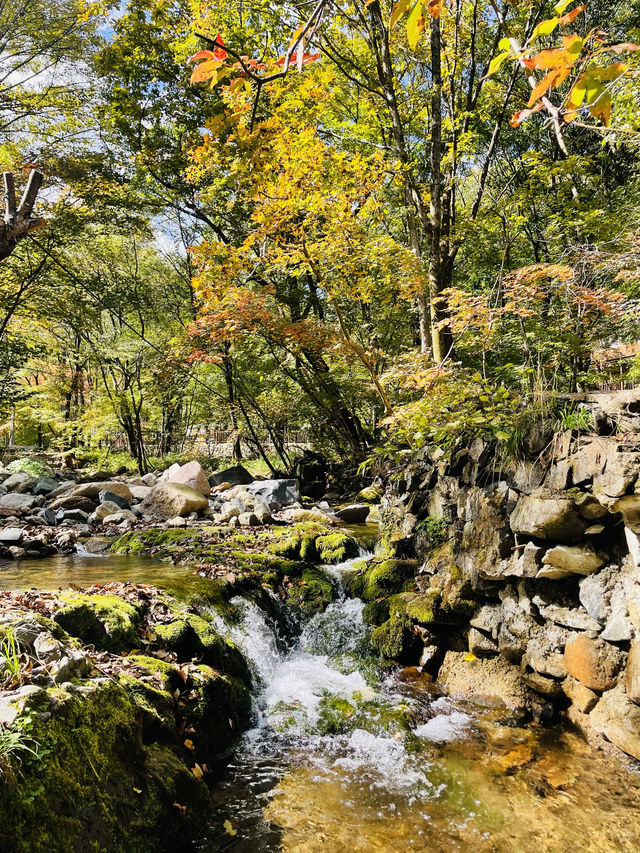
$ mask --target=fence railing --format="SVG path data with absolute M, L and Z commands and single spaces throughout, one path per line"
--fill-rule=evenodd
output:
M 238 436 L 233 430 L 201 430 L 189 432 L 178 441 L 175 450 L 184 453 L 190 453 L 194 455 L 230 455 Z M 303 449 L 312 447 L 311 433 L 306 431 L 287 432 L 283 438 L 283 444 L 286 449 L 298 448 Z M 103 448 L 110 447 L 112 451 L 127 450 L 128 446 L 125 432 L 113 432 L 99 440 L 99 446 Z M 148 454 L 155 455 L 159 453 L 162 439 L 161 433 L 157 432 L 142 433 Z M 239 440 L 244 453 L 252 453 L 256 451 L 256 443 L 250 436 L 242 435 Z M 262 448 L 268 451 L 275 451 L 275 446 L 271 435 L 256 433 Z

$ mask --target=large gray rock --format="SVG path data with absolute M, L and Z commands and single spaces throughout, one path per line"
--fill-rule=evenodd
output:
M 166 519 L 178 516 L 184 517 L 193 512 L 200 512 L 208 508 L 208 501 L 206 497 L 194 489 L 184 484 L 167 482 L 162 482 L 153 487 L 142 503 L 141 508 L 145 514 Z
M 508 515 L 514 504 L 515 494 L 504 481 L 487 488 L 472 488 L 458 499 L 458 515 L 464 522 L 462 542 L 457 554 L 465 577 L 474 579 L 478 577 L 498 580 L 503 577 L 513 550 L 514 540 L 509 526 Z
M 514 533 L 541 539 L 562 542 L 575 542 L 581 539 L 588 525 L 580 516 L 574 501 L 571 497 L 554 497 L 542 492 L 538 492 L 531 495 L 521 495 L 510 517 L 510 525 Z
M 543 568 L 537 573 L 537 578 L 560 579 L 574 575 L 586 576 L 594 573 L 606 563 L 606 557 L 598 553 L 589 545 L 576 546 L 558 545 L 548 550 L 543 557 Z
M 21 512 L 30 509 L 34 504 L 36 500 L 35 496 L 28 494 L 24 494 L 13 492 L 0 497 L 0 507 Z
M 188 486 L 204 495 L 209 496 L 211 489 L 209 481 L 198 461 L 194 460 L 180 466 L 176 470 L 172 470 L 165 480 L 168 482 L 180 483 Z
M 295 503 L 300 500 L 300 493 L 297 480 L 293 479 L 288 479 L 284 480 L 272 480 L 256 481 L 246 486 L 246 491 L 254 495 L 262 498 L 270 508 L 277 508 Z

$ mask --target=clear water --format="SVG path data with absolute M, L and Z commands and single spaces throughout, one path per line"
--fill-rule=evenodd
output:
M 640 848 L 640 777 L 634 767 L 626 767 L 591 748 L 566 727 L 520 727 L 498 711 L 486 711 L 443 697 L 429 678 L 412 669 L 383 671 L 370 655 L 367 630 L 361 622 L 362 603 L 341 598 L 308 623 L 295 641 L 279 635 L 276 626 L 254 604 L 237 599 L 242 618 L 231 626 L 218 623 L 245 651 L 256 676 L 255 723 L 212 785 L 213 803 L 208 837 L 196 848 L 204 853 L 380 853 L 410 850 L 440 853 L 566 853 L 577 850 L 589 853 L 636 853 Z M 138 582 L 186 591 L 204 582 L 190 569 L 144 558 L 81 555 L 10 563 L 0 567 L 0 589 L 54 589 L 71 584 L 82 586 L 114 580 Z M 337 579 L 350 568 L 346 565 L 332 571 Z

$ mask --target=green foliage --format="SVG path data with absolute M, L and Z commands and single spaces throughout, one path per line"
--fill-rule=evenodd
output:
M 578 406 L 567 406 L 560 410 L 556 418 L 555 426 L 557 430 L 576 430 L 582 432 L 588 432 L 593 429 L 594 423 L 593 415 L 592 411 L 586 408 Z
M 0 675 L 2 675 L 4 680 L 14 683 L 19 682 L 20 678 L 21 664 L 21 650 L 13 629 L 9 627 L 0 641 Z
M 446 519 L 440 516 L 429 516 L 416 525 L 416 532 L 422 531 L 426 534 L 430 541 L 432 548 L 437 548 L 445 542 L 447 537 L 447 524 Z

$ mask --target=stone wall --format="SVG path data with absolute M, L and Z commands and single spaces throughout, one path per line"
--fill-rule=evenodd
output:
M 640 442 L 615 436 L 581 436 L 571 431 L 545 437 L 544 432 L 532 439 L 527 459 L 505 462 L 498 446 L 478 440 L 449 459 L 421 452 L 389 479 L 381 507 L 384 534 L 377 558 L 361 571 L 372 576 L 381 559 L 415 560 L 416 576 L 389 589 L 388 607 L 378 597 L 371 620 L 381 638 L 396 637 L 396 644 L 381 649 L 409 662 L 420 663 L 446 684 L 454 695 L 498 704 L 546 718 L 564 712 L 596 744 L 640 758 Z M 440 604 L 420 612 L 410 602 L 427 596 Z

